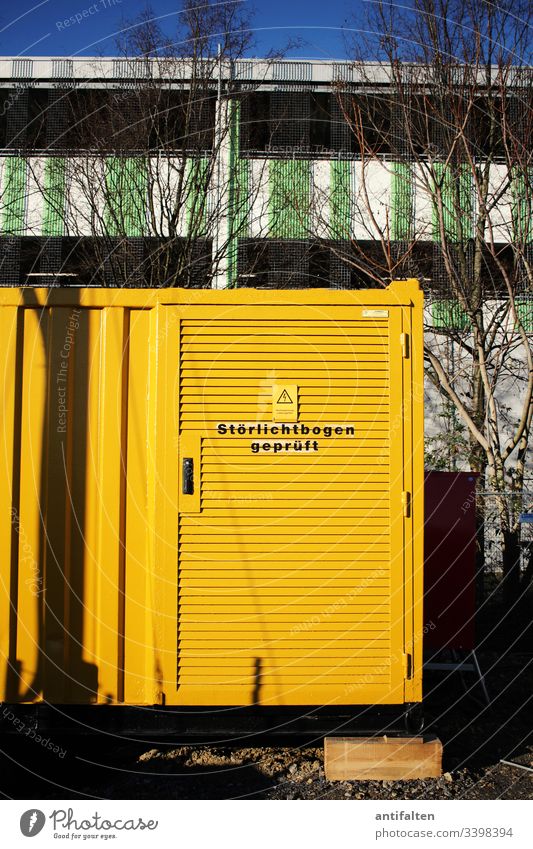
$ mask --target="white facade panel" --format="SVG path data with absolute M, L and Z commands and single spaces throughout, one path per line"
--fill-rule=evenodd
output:
M 170 235 L 170 225 L 172 221 L 176 221 L 175 232 L 178 237 L 185 237 L 187 230 L 187 206 L 189 199 L 187 184 L 187 162 L 181 157 L 151 157 L 148 162 L 148 193 L 152 192 L 153 200 L 148 215 L 149 231 L 152 236 L 166 237 Z
M 259 238 L 268 236 L 269 224 L 269 181 L 268 160 L 264 159 L 255 159 L 250 161 L 251 204 L 250 221 L 250 234 L 252 238 Z
M 105 231 L 105 199 L 106 195 L 104 162 L 99 157 L 75 157 L 67 161 L 66 183 L 67 187 L 66 198 L 66 233 L 71 236 L 80 236 L 103 235 Z
M 35 236 L 40 236 L 42 233 L 44 209 L 45 159 L 43 157 L 30 157 L 28 160 L 27 181 L 26 224 L 28 235 Z
M 354 198 L 354 217 L 353 224 L 354 238 L 361 240 L 370 240 L 382 238 L 387 236 L 389 229 L 390 183 L 390 167 L 387 163 L 380 161 L 370 161 L 363 163 L 359 161 L 355 163 L 355 178 L 356 186 Z
M 329 214 L 330 198 L 329 194 L 330 180 L 330 164 L 329 160 L 316 160 L 311 163 L 311 198 L 310 221 L 310 236 L 318 238 L 329 238 Z
M 414 211 L 414 231 L 417 238 L 423 241 L 430 241 L 433 236 L 433 204 L 430 189 L 429 191 L 430 181 L 428 169 L 422 165 L 416 165 L 412 167 L 413 183 Z
M 506 164 L 495 164 L 490 167 L 489 178 L 489 194 L 488 205 L 490 213 L 490 221 L 491 227 L 486 226 L 485 235 L 487 242 L 504 243 L 511 241 L 512 233 L 512 194 L 508 176 L 508 170 Z

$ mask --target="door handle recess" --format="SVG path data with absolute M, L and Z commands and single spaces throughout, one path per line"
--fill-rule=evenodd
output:
M 194 495 L 194 462 L 193 458 L 188 457 L 183 459 L 182 466 L 182 493 L 185 495 Z

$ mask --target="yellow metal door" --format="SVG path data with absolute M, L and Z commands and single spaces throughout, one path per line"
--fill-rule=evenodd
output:
M 403 702 L 406 667 L 404 649 L 404 564 L 403 427 L 402 308 L 366 309 L 362 306 L 230 306 L 225 308 L 205 306 L 180 307 L 179 439 L 178 704 L 358 704 Z

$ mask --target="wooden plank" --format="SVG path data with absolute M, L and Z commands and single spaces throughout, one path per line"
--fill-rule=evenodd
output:
M 442 773 L 442 744 L 438 738 L 430 737 L 411 737 L 391 738 L 383 735 L 382 737 L 326 737 L 324 741 L 324 755 L 325 775 L 327 780 L 404 780 L 422 778 L 439 777 Z

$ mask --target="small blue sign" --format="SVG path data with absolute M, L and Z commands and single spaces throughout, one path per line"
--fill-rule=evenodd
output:
M 519 521 L 522 523 L 533 523 L 533 513 L 522 513 L 521 515 L 520 513 Z

